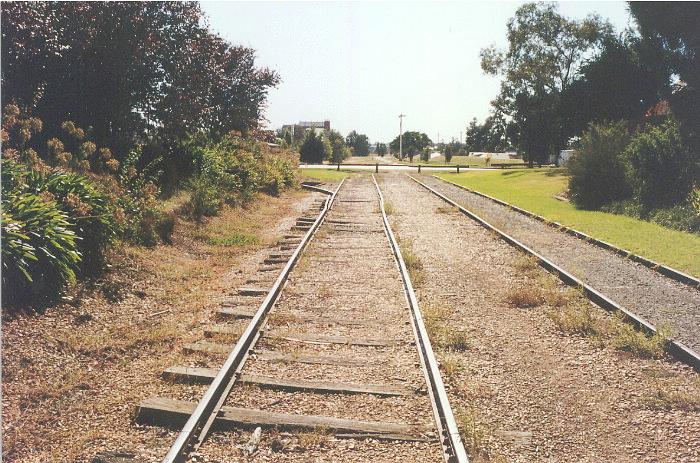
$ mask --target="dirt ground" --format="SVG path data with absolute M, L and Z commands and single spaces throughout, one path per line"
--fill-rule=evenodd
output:
M 111 266 L 105 275 L 76 289 L 69 301 L 50 308 L 43 314 L 4 315 L 2 322 L 2 390 L 3 462 L 86 462 L 101 450 L 126 450 L 160 461 L 175 436 L 175 432 L 133 424 L 133 416 L 137 405 L 143 398 L 165 394 L 169 384 L 159 378 L 163 369 L 175 364 L 181 354 L 178 346 L 202 338 L 202 325 L 210 323 L 210 316 L 227 293 L 250 277 L 267 253 L 266 249 L 282 235 L 311 201 L 312 193 L 294 190 L 277 198 L 262 196 L 251 207 L 231 209 L 203 224 L 178 219 L 173 245 L 160 245 L 152 249 L 119 245 L 111 253 Z M 198 398 L 203 391 L 202 386 L 189 386 L 180 394 Z M 227 240 L 234 233 L 248 238 L 241 240 Z
M 437 349 L 452 406 L 456 412 L 463 437 L 474 461 L 561 462 L 577 461 L 614 462 L 700 462 L 700 382 L 696 373 L 686 366 L 668 359 L 644 359 L 601 343 L 597 338 L 561 330 L 547 314 L 558 309 L 543 301 L 529 308 L 513 307 L 506 296 L 521 288 L 548 285 L 563 292 L 565 288 L 537 266 L 523 272 L 521 254 L 486 230 L 456 211 L 403 175 L 382 175 L 381 187 L 394 212 L 390 218 L 402 241 L 422 264 L 418 292 L 424 314 L 432 324 L 433 332 L 452 340 L 459 331 L 464 344 Z M 595 307 L 591 317 L 612 323 L 610 315 Z

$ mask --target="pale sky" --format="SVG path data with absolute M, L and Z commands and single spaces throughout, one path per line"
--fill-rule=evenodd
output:
M 232 43 L 248 46 L 257 50 L 257 64 L 275 69 L 282 78 L 281 85 L 270 91 L 266 113 L 270 128 L 300 121 L 329 119 L 332 127 L 345 135 L 353 129 L 368 135 L 371 142 L 389 141 L 399 134 L 399 113 L 405 113 L 404 130 L 424 131 L 432 140 L 458 138 L 472 117 L 476 117 L 481 121 L 488 115 L 491 101 L 499 92 L 499 78 L 485 76 L 480 67 L 479 50 L 491 44 L 506 46 L 506 24 L 521 2 L 322 2 L 201 2 L 213 29 Z M 596 13 L 610 20 L 618 32 L 632 23 L 625 2 L 560 2 L 560 12 L 572 18 L 583 18 L 589 13 Z

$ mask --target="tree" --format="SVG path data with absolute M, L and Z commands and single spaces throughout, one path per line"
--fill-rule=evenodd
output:
M 619 120 L 639 120 L 645 112 L 655 104 L 661 94 L 668 80 L 668 69 L 663 57 L 631 33 L 627 33 L 619 37 L 609 37 L 603 40 L 601 51 L 584 62 L 572 83 L 562 94 L 562 106 L 563 132 L 566 139 L 580 134 L 589 123 Z
M 156 140 L 172 152 L 176 162 L 178 142 L 201 130 L 220 137 L 233 130 L 245 132 L 256 128 L 261 117 L 268 90 L 280 81 L 275 71 L 255 66 L 253 49 L 232 45 L 208 30 L 198 2 L 8 2 L 2 4 L 2 95 L 8 101 L 14 100 L 27 107 L 50 128 L 59 127 L 62 121 L 71 120 L 81 127 L 91 127 L 91 135 L 98 144 L 112 146 L 117 157 L 122 157 L 136 141 Z M 48 140 L 58 135 L 48 130 L 41 135 Z
M 695 153 L 700 152 L 700 29 L 700 7 L 697 2 L 629 2 L 630 11 L 638 24 L 643 44 L 660 51 L 668 63 L 670 73 L 677 75 L 682 83 L 674 86 L 670 86 L 670 79 L 666 80 L 667 85 L 666 96 L 671 104 L 674 115 L 679 120 L 682 135 Z
M 363 134 L 359 134 L 354 130 L 347 135 L 346 140 L 346 144 L 353 150 L 353 155 L 358 156 L 369 156 L 369 140 L 367 136 Z
M 413 157 L 421 152 L 426 148 L 432 144 L 432 142 L 426 134 L 415 131 L 410 131 L 403 133 L 403 148 L 404 154 L 409 156 L 411 162 L 413 161 Z M 390 144 L 392 151 L 399 152 L 399 137 L 397 136 Z
M 327 135 L 327 139 L 329 140 L 331 147 L 331 152 L 330 159 L 333 164 L 339 164 L 343 162 L 350 154 L 350 150 L 345 143 L 345 139 L 341 134 L 336 131 L 330 131 Z
M 603 37 L 610 36 L 612 27 L 598 16 L 590 15 L 582 21 L 569 20 L 556 12 L 556 3 L 529 3 L 520 7 L 508 23 L 508 50 L 501 50 L 491 47 L 481 50 L 482 68 L 487 74 L 504 76 L 500 95 L 493 104 L 496 111 L 511 117 L 518 126 L 520 137 L 518 145 L 530 163 L 544 160 L 553 151 L 562 147 L 564 143 L 561 128 L 562 120 L 559 109 L 559 97 L 570 85 L 585 56 L 597 49 Z
M 379 156 L 383 156 L 387 154 L 388 152 L 388 148 L 386 144 L 384 143 L 377 143 L 376 148 L 376 152 Z
M 329 154 L 329 145 L 324 144 L 323 136 L 317 134 L 312 128 L 306 131 L 303 143 L 300 148 L 300 161 L 305 163 L 314 164 L 321 164 Z

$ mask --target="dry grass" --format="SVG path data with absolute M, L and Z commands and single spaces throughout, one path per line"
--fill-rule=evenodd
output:
M 384 203 L 384 211 L 386 215 L 392 215 L 396 212 L 393 203 L 386 201 Z
M 457 207 L 449 205 L 450 206 L 441 206 L 437 207 L 435 211 L 439 214 L 443 214 L 454 213 L 459 212 L 459 209 Z
M 328 442 L 330 438 L 330 434 L 326 428 L 317 428 L 312 431 L 302 432 L 297 434 L 298 443 L 299 447 L 304 449 L 308 449 L 320 447 L 324 445 Z
M 671 385 L 666 385 L 660 384 L 656 386 L 655 390 L 643 399 L 643 404 L 647 407 L 652 409 L 667 410 L 681 410 L 689 412 L 700 412 L 700 378 L 696 378 L 691 384 L 686 386 L 681 390 L 671 389 Z
M 442 355 L 440 359 L 440 367 L 443 373 L 451 380 L 455 378 L 463 369 L 463 367 L 458 356 L 454 354 L 448 353 L 449 354 Z
M 505 293 L 505 300 L 508 304 L 520 308 L 528 308 L 540 306 L 545 303 L 545 299 L 544 294 L 541 288 L 530 284 L 522 284 L 518 286 L 511 288 Z
M 513 266 L 517 271 L 518 275 L 529 276 L 534 274 L 540 270 L 539 262 L 537 258 L 529 255 L 522 254 L 513 262 Z
M 648 335 L 637 330 L 631 325 L 622 320 L 620 317 L 615 317 L 612 326 L 612 331 L 611 344 L 618 349 L 630 352 L 642 358 L 662 358 L 666 351 L 669 341 L 670 330 L 666 327 L 658 327 L 657 332 L 652 335 Z
M 479 423 L 474 407 L 460 409 L 455 416 L 460 434 L 466 449 L 472 458 L 476 458 L 482 451 L 488 434 L 486 429 L 483 425 Z
M 411 239 L 401 238 L 396 232 L 395 236 L 397 241 L 398 242 L 402 257 L 412 283 L 414 287 L 419 287 L 425 282 L 425 275 L 422 262 L 418 255 L 414 253 L 412 249 L 413 245 L 413 240 Z

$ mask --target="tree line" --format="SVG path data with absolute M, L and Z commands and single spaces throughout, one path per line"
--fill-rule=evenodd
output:
M 572 20 L 561 15 L 554 3 L 529 3 L 520 7 L 508 22 L 508 46 L 503 49 L 489 47 L 481 50 L 481 66 L 485 73 L 502 77 L 500 93 L 492 103 L 492 114 L 481 125 L 474 119 L 467 130 L 467 144 L 488 150 L 517 149 L 530 164 L 548 162 L 566 147 L 576 151 L 568 169 L 571 173 L 570 198 L 580 207 L 609 210 L 651 219 L 680 229 L 700 231 L 700 200 L 696 189 L 700 175 L 700 29 L 700 5 L 696 2 L 628 2 L 635 25 L 617 34 L 609 22 L 594 14 L 580 20 Z
M 327 161 L 333 164 L 340 164 L 350 156 L 368 156 L 370 147 L 369 139 L 366 135 L 357 133 L 354 129 L 345 138 L 338 132 L 334 130 L 325 131 L 318 133 L 313 129 L 308 129 L 298 147 L 300 155 L 301 162 L 312 164 L 319 164 Z M 286 134 L 282 137 L 286 144 L 291 143 L 291 137 Z

